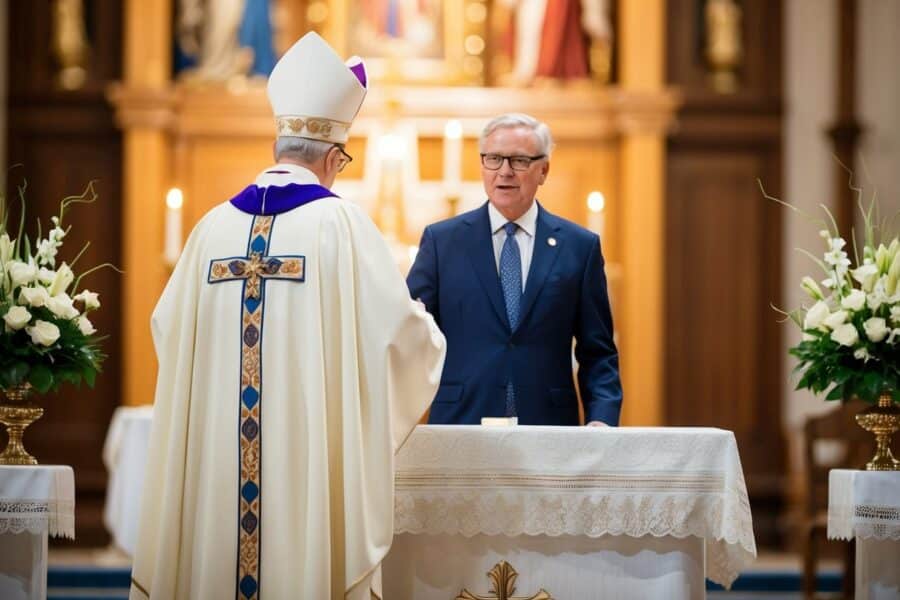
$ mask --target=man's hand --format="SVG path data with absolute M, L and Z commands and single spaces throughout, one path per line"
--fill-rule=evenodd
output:
M 610 426 L 601 421 L 593 421 L 586 423 L 585 427 L 608 427 Z

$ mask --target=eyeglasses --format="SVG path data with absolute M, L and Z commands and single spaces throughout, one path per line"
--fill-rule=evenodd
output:
M 338 172 L 342 172 L 347 165 L 353 161 L 353 157 L 347 153 L 343 147 L 336 143 L 333 147 L 338 149 L 342 156 L 342 160 L 338 168 Z
M 547 155 L 527 156 L 507 156 L 496 154 L 490 154 L 481 153 L 481 163 L 486 169 L 493 170 L 499 170 L 502 166 L 504 161 L 508 160 L 511 168 L 516 171 L 525 171 L 529 169 L 532 163 L 538 160 L 544 159 Z

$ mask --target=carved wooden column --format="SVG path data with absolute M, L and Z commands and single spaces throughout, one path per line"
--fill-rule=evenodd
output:
M 123 269 L 123 370 L 122 403 L 127 404 L 152 403 L 155 386 L 156 363 L 150 328 L 151 313 L 168 277 L 162 258 L 164 200 L 170 177 L 168 126 L 171 113 L 171 1 L 128 0 L 125 9 L 125 44 L 124 83 L 111 89 L 110 98 L 117 108 L 116 119 L 123 132 Z
M 622 417 L 622 424 L 663 425 L 664 363 L 665 340 L 664 311 L 665 296 L 664 261 L 665 200 L 664 191 L 666 121 L 657 118 L 653 111 L 642 112 L 638 103 L 634 103 L 630 113 L 624 117 L 620 149 L 620 197 L 626 199 L 621 208 L 621 260 L 623 275 L 623 300 L 620 309 L 621 349 L 621 369 L 625 398 Z M 665 0 L 644 0 L 640 2 L 623 2 L 619 4 L 619 68 L 621 88 L 625 91 L 645 93 L 650 97 L 658 95 L 664 87 Z
M 835 216 L 840 234 L 849 241 L 857 212 L 857 195 L 850 187 L 850 174 L 846 169 L 854 169 L 856 150 L 862 129 L 855 112 L 857 40 L 857 0 L 840 0 L 838 18 L 839 58 L 839 69 L 837 81 L 837 102 L 835 122 L 827 131 L 832 142 L 834 154 L 843 165 L 835 164 Z

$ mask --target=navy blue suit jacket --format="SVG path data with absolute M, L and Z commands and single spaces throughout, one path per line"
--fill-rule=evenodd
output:
M 504 416 L 507 380 L 514 383 L 519 424 L 578 425 L 579 419 L 571 356 L 573 336 L 576 341 L 575 353 L 579 364 L 578 380 L 586 421 L 599 420 L 611 425 L 618 424 L 622 395 L 618 363 L 599 238 L 596 234 L 539 208 L 533 254 L 520 309 L 520 323 L 514 331 L 510 329 L 494 254 L 487 203 L 478 209 L 425 228 L 416 260 L 406 280 L 412 297 L 423 302 L 447 338 L 447 353 L 439 390 L 431 406 L 429 424 L 478 424 L 483 416 Z

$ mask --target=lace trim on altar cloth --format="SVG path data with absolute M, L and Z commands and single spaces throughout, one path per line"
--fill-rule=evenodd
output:
M 900 508 L 893 506 L 871 505 L 855 505 L 851 507 L 841 506 L 832 509 L 829 515 L 829 538 L 848 540 L 855 538 L 860 539 L 868 539 L 900 541 Z
M 10 533 L 15 534 L 26 532 L 34 534 L 40 534 L 46 532 L 52 537 L 63 537 L 74 539 L 75 535 L 74 520 L 74 500 L 40 500 L 18 499 L 14 501 L 0 499 L 0 534 Z
M 624 492 L 580 493 L 544 491 L 524 494 L 514 490 L 480 489 L 428 491 L 411 490 L 405 473 L 403 484 L 398 474 L 395 502 L 395 533 L 463 535 L 468 538 L 478 534 L 507 536 L 536 535 L 558 536 L 563 535 L 598 537 L 603 535 L 672 537 L 681 538 L 695 536 L 706 540 L 708 578 L 727 587 L 736 579 L 740 571 L 754 560 L 756 553 L 750 509 L 745 495 L 723 491 L 720 480 L 718 492 L 701 491 L 708 482 L 665 493 Z

